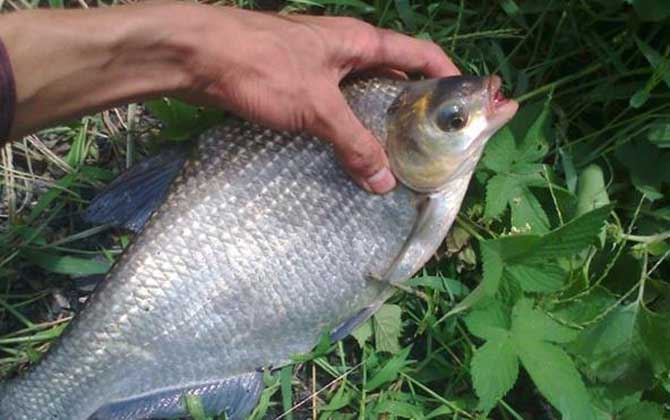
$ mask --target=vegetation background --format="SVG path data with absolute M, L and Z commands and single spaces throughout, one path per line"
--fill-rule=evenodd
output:
M 670 205 L 670 2 L 666 0 L 467 1 L 345 0 L 238 1 L 234 6 L 350 16 L 438 42 L 467 74 L 500 73 L 510 94 L 522 102 L 521 110 L 510 126 L 491 139 L 455 226 L 436 258 L 352 337 L 337 343 L 322 342 L 314 351 L 266 378 L 268 386 L 253 417 L 344 419 L 354 418 L 639 419 L 670 418 Z M 0 178 L 0 377 L 10 377 L 38 361 L 131 238 L 126 232 L 84 225 L 79 214 L 96 191 L 141 157 L 158 151 L 165 142 L 187 140 L 222 117 L 169 99 L 114 109 L 30 136 L 1 150 Z M 81 0 L 0 0 L 1 10 L 43 7 L 104 7 L 112 2 Z M 197 400 L 187 400 L 194 417 L 204 418 Z

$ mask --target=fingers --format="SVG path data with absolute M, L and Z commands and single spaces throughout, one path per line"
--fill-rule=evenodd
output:
M 446 77 L 460 74 L 459 70 L 439 46 L 432 42 L 410 37 L 391 30 L 375 29 L 378 39 L 371 42 L 370 51 L 364 52 L 363 57 L 368 56 L 370 61 L 360 63 L 367 66 L 368 64 L 388 66 L 408 72 L 419 72 L 429 77 Z
M 396 185 L 396 181 L 389 168 L 389 164 L 383 149 L 379 143 L 369 131 L 364 127 L 353 113 L 337 88 L 330 88 L 327 95 L 320 96 L 320 102 L 317 106 L 317 116 L 314 127 L 307 127 L 308 131 L 322 138 L 329 140 L 333 145 L 337 156 L 344 168 L 361 187 L 372 193 L 383 194 L 393 189 Z
M 429 77 L 446 77 L 460 74 L 459 70 L 439 46 L 432 42 L 407 36 L 394 31 L 376 28 L 362 22 L 352 25 L 355 29 L 347 32 L 344 36 L 350 37 L 351 47 L 344 50 L 345 61 L 351 65 L 350 69 L 355 71 L 375 67 L 388 67 L 410 73 L 421 73 Z

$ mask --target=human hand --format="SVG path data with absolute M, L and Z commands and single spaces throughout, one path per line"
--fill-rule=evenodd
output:
M 430 77 L 442 77 L 459 73 L 457 69 L 436 44 L 377 28 L 350 18 L 266 14 L 238 9 L 165 1 L 152 1 L 129 6 L 84 10 L 33 10 L 0 17 L 0 37 L 7 47 L 16 80 L 16 113 L 10 138 L 16 138 L 60 121 L 113 106 L 160 96 L 178 96 L 192 102 L 223 107 L 247 118 L 277 129 L 307 132 L 331 142 L 344 167 L 359 185 L 371 192 L 383 193 L 393 189 L 395 182 L 383 149 L 350 110 L 338 87 L 340 81 L 350 72 L 373 68 L 383 68 L 408 72 L 420 72 Z M 35 68 L 46 69 L 36 73 Z
M 395 186 L 395 179 L 390 171 L 388 161 L 381 146 L 353 114 L 338 87 L 341 80 L 351 72 L 373 68 L 387 68 L 408 72 L 420 72 L 429 77 L 442 77 L 460 73 L 457 68 L 436 44 L 380 29 L 351 18 L 321 17 L 296 15 L 286 16 L 207 6 L 191 6 L 182 16 L 192 28 L 179 34 L 190 34 L 189 39 L 183 39 L 190 50 L 188 63 L 191 84 L 179 95 L 192 102 L 222 107 L 249 119 L 276 129 L 307 132 L 332 142 L 337 155 L 346 170 L 360 186 L 373 193 L 386 193 Z

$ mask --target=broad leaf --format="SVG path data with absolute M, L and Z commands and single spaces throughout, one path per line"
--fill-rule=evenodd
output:
M 513 342 L 509 335 L 489 341 L 475 351 L 471 363 L 471 374 L 475 391 L 480 399 L 479 408 L 485 411 L 492 409 L 495 405 L 513 386 L 518 376 L 519 365 Z
M 574 255 L 588 246 L 595 243 L 609 214 L 612 210 L 612 206 L 604 206 L 583 215 L 569 222 L 560 228 L 547 234 L 538 242 L 537 246 L 532 253 L 532 260 L 545 261 L 550 258 L 556 258 L 569 257 Z
M 518 335 L 514 335 L 517 340 L 517 351 L 524 367 L 537 387 L 550 403 L 560 411 L 564 420 L 588 420 L 594 418 L 594 412 L 584 383 L 571 358 L 558 346 L 545 342 L 528 339 Z
M 543 340 L 558 343 L 567 343 L 572 341 L 577 337 L 578 333 L 576 330 L 560 325 L 543 312 L 532 307 L 532 300 L 528 299 L 521 299 L 515 306 L 512 313 L 512 328 L 514 335 L 522 340 Z
M 531 292 L 537 292 L 544 293 L 557 291 L 563 287 L 567 274 L 565 270 L 556 264 L 546 263 L 548 264 L 526 265 L 509 265 L 506 269 L 510 276 L 519 283 L 519 285 L 524 291 Z
M 639 324 L 639 318 L 641 307 L 636 302 L 625 307 L 617 308 L 601 321 L 584 331 L 575 342 L 572 348 L 582 361 L 589 374 L 604 383 L 612 383 L 634 388 L 645 387 L 649 385 L 653 379 L 653 369 L 640 335 Z
M 510 328 L 510 317 L 507 310 L 500 301 L 491 299 L 484 304 L 479 306 L 465 317 L 466 324 L 470 332 L 474 335 L 480 338 L 490 340 L 505 334 Z
M 398 305 L 385 304 L 373 315 L 373 325 L 375 340 L 376 351 L 384 351 L 392 353 L 396 353 L 400 351 L 399 339 L 402 331 L 402 325 L 401 316 L 402 310 Z

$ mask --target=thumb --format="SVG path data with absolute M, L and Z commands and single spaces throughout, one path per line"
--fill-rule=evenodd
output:
M 389 168 L 389 163 L 383 148 L 375 138 L 362 124 L 350 108 L 340 91 L 336 87 L 326 90 L 330 94 L 320 97 L 320 104 L 317 108 L 317 116 L 314 127 L 307 127 L 307 130 L 332 143 L 338 160 L 358 185 L 370 192 L 380 194 L 387 193 L 395 187 L 396 183 L 395 179 Z

